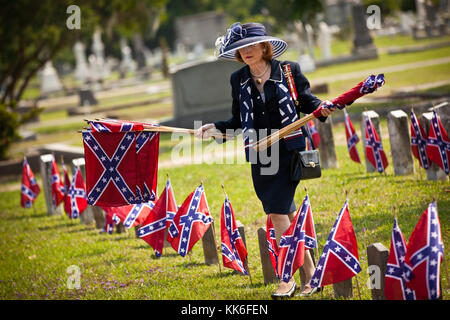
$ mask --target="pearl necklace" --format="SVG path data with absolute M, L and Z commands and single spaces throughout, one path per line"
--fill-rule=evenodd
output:
M 250 75 L 251 73 L 252 77 L 256 78 L 256 82 L 259 84 L 263 83 L 262 82 L 262 78 L 260 78 L 264 75 L 265 75 L 269 68 L 269 63 L 268 65 L 267 63 L 266 68 L 260 75 L 254 75 L 250 70 Z

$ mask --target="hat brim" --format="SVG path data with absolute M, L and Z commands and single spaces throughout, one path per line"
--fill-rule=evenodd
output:
M 222 53 L 218 55 L 218 58 L 229 60 L 235 60 L 235 52 L 245 47 L 255 44 L 264 42 L 268 42 L 272 45 L 273 51 L 273 58 L 276 58 L 280 56 L 286 51 L 287 47 L 287 43 L 279 38 L 268 36 L 260 36 L 256 37 L 246 38 L 235 42 L 231 45 L 227 47 L 227 50 Z

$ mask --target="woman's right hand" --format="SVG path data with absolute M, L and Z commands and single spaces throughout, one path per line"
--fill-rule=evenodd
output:
M 196 138 L 205 139 L 209 139 L 211 136 L 215 134 L 220 133 L 220 131 L 216 129 L 215 125 L 212 123 L 208 123 L 210 124 L 206 124 L 197 129 L 194 135 Z

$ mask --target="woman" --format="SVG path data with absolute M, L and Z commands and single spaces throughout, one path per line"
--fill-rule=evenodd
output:
M 296 63 L 287 61 L 283 63 L 275 59 L 285 52 L 287 45 L 284 41 L 274 37 L 267 36 L 264 26 L 258 23 L 249 23 L 245 24 L 235 23 L 227 31 L 226 35 L 218 39 L 219 53 L 219 58 L 240 61 L 246 65 L 231 75 L 232 97 L 232 118 L 226 121 L 220 121 L 204 125 L 197 130 L 196 136 L 200 138 L 208 138 L 217 133 L 224 133 L 228 130 L 242 129 L 247 161 L 252 157 L 252 163 L 251 167 L 254 189 L 263 206 L 265 213 L 270 215 L 274 226 L 276 238 L 278 245 L 282 235 L 288 228 L 296 213 L 296 207 L 294 201 L 295 190 L 298 184 L 290 180 L 290 165 L 294 150 L 305 150 L 305 139 L 301 130 L 295 132 L 288 137 L 280 140 L 276 147 L 272 146 L 268 151 L 272 159 L 277 149 L 278 170 L 273 174 L 263 174 L 262 169 L 268 167 L 258 159 L 254 159 L 250 145 L 258 140 L 261 134 L 270 134 L 270 130 L 279 129 L 298 119 L 300 112 L 309 114 L 328 101 L 323 102 L 311 94 L 309 82 L 300 71 L 300 66 Z M 281 66 L 287 63 L 290 65 L 298 97 L 298 106 L 291 98 Z M 290 297 L 295 293 L 296 285 L 293 276 L 289 282 L 280 281 L 278 289 L 271 297 L 275 298 Z M 306 250 L 303 267 L 306 275 L 307 285 L 301 295 L 309 295 L 314 292 L 308 284 L 314 272 L 314 265 L 308 249 Z M 327 116 L 333 112 L 334 108 L 329 109 L 324 108 L 320 120 L 325 121 Z

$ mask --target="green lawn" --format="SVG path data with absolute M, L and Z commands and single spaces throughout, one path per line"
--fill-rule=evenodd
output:
M 166 249 L 161 259 L 155 258 L 153 251 L 144 241 L 135 238 L 134 229 L 125 234 L 104 235 L 92 226 L 86 226 L 71 221 L 64 216 L 46 216 L 44 198 L 40 195 L 36 203 L 36 212 L 19 207 L 19 191 L 1 192 L 0 197 L 0 244 L 2 251 L 0 262 L 0 299 L 199 299 L 269 299 L 277 285 L 264 285 L 259 258 L 259 249 L 257 239 L 257 228 L 265 226 L 266 217 L 253 190 L 249 166 L 245 164 L 197 164 L 159 170 L 158 181 L 159 193 L 164 187 L 166 172 L 170 175 L 176 199 L 179 204 L 203 180 L 210 210 L 215 221 L 216 241 L 220 243 L 220 211 L 224 198 L 220 185 L 224 184 L 237 218 L 244 224 L 249 255 L 249 264 L 253 281 L 251 286 L 248 278 L 234 273 L 222 266 L 220 272 L 217 265 L 205 266 L 201 242 L 196 244 L 190 256 L 183 258 L 179 256 L 170 248 Z M 299 206 L 305 194 L 303 187 L 308 187 L 321 252 L 338 212 L 344 203 L 347 190 L 350 203 L 350 213 L 358 241 L 359 254 L 362 271 L 358 276 L 362 299 L 370 299 L 370 291 L 366 285 L 368 278 L 366 248 L 371 243 L 380 242 L 389 249 L 395 206 L 400 227 L 407 240 L 424 209 L 433 198 L 437 199 L 445 247 L 449 247 L 450 218 L 449 183 L 421 180 L 418 174 L 407 176 L 394 176 L 387 132 L 386 121 L 381 121 L 383 143 L 390 163 L 386 174 L 366 173 L 364 168 L 350 161 L 346 150 L 343 124 L 336 125 L 334 130 L 339 168 L 323 170 L 323 178 L 302 182 L 297 190 L 295 203 Z M 66 269 L 72 265 L 79 267 L 81 274 L 81 290 L 69 290 L 66 285 L 69 275 Z M 441 272 L 445 300 L 450 293 L 443 264 Z M 315 299 L 333 299 L 332 287 L 328 285 L 322 295 L 315 295 Z M 355 281 L 353 281 L 354 299 L 359 299 Z M 360 124 L 354 122 L 358 135 Z M 362 147 L 359 143 L 359 152 L 362 157 Z

